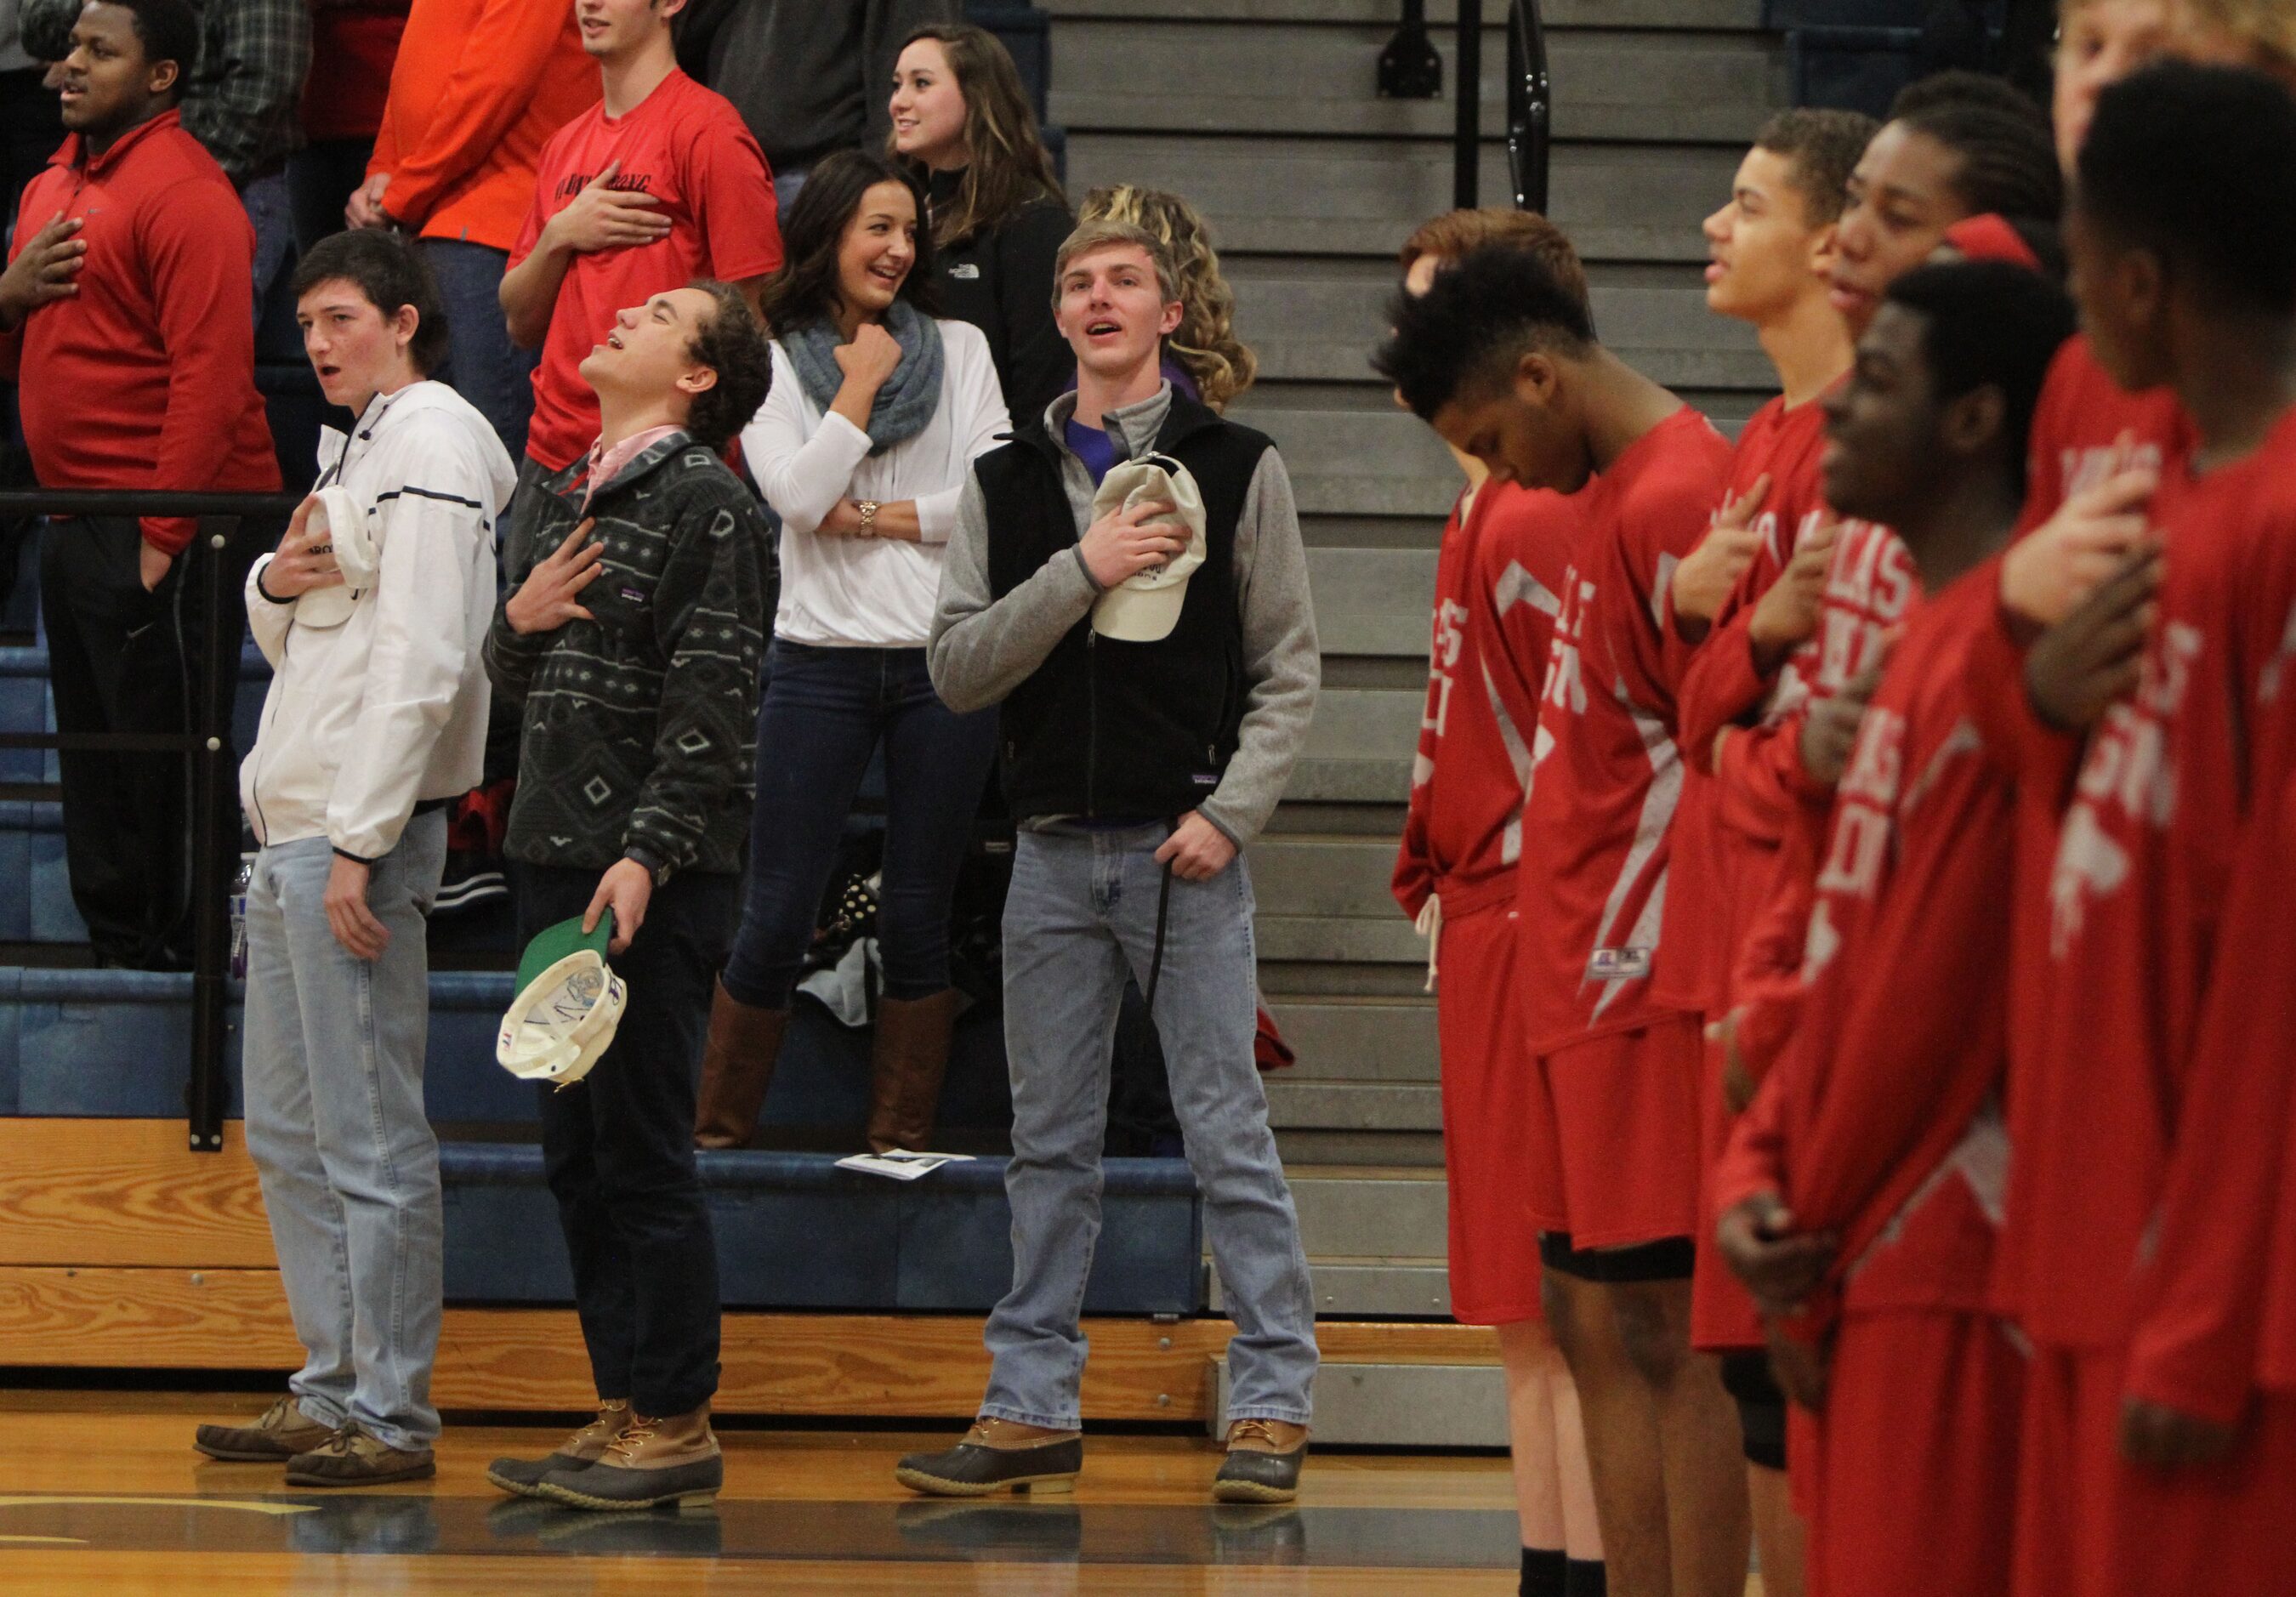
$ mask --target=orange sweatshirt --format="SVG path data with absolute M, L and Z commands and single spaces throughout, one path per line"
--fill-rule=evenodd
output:
M 394 219 L 423 237 L 462 240 L 508 251 L 533 200 L 537 157 L 553 133 L 602 96 L 599 71 L 582 50 L 572 8 L 563 0 L 414 0 L 399 45 L 388 102 L 368 171 L 390 175 L 382 206 Z

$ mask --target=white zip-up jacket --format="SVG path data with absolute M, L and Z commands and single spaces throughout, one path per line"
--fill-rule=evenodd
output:
M 369 862 L 391 851 L 418 802 L 455 797 L 480 783 L 490 695 L 480 651 L 496 603 L 496 524 L 515 485 L 515 470 L 489 423 L 445 383 L 425 380 L 371 401 L 350 436 L 322 430 L 318 486 L 345 487 L 362 509 L 377 551 L 377 582 L 339 627 L 297 627 L 295 602 L 274 602 L 258 586 L 272 556 L 256 561 L 244 590 L 252 635 L 275 670 L 255 748 L 241 766 L 242 803 L 258 839 L 267 847 L 324 834 L 340 852 Z

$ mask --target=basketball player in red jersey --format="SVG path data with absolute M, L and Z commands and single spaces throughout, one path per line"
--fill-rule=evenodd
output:
M 2020 1308 L 2037 1352 L 2026 1432 L 2028 1520 L 2020 1554 L 2021 1591 L 2095 1597 L 2176 1590 L 2263 1593 L 2296 1590 L 2296 1550 L 2284 1521 L 2296 1462 L 2296 1405 L 2252 1402 L 2257 1358 L 2242 1339 L 2189 1335 L 2210 1305 L 2241 1305 L 2262 1291 L 2264 1263 L 2164 1229 L 2163 1199 L 2200 1191 L 2260 1158 L 2279 1129 L 2234 1118 L 2227 1144 L 2194 1135 L 2196 1041 L 2217 976 L 2224 902 L 2243 864 L 2229 852 L 2257 792 L 2259 757 L 2284 734 L 2284 679 L 2296 591 L 2296 99 L 2259 73 L 2162 61 L 2103 92 L 2084 146 L 2068 234 L 2093 355 L 2124 389 L 2171 388 L 2192 422 L 2192 454 L 2166 468 L 2151 507 L 2163 542 L 2161 582 L 2133 692 L 2091 725 L 2046 888 L 2046 960 L 2031 962 L 2035 1054 L 2020 1082 L 2020 1153 L 2010 1214 L 2021 1241 Z M 2036 710 L 2060 726 L 2086 725 L 2095 693 L 2080 665 L 2143 595 L 2115 582 L 2033 647 L 2024 677 Z M 2250 1059 L 2267 1092 L 2285 1060 Z M 2160 1277 L 2181 1283 L 2165 1301 L 2152 1288 Z M 2135 1461 L 2115 1443 L 2125 1420 Z
M 1675 625 L 1685 636 L 1699 635 L 1735 590 L 1764 593 L 1797 549 L 1816 543 L 1825 517 L 1817 472 L 1824 422 L 1817 399 L 1849 370 L 1852 338 L 1828 296 L 1835 233 L 1849 176 L 1879 124 L 1853 111 L 1801 109 L 1780 113 L 1765 125 L 1734 175 L 1730 200 L 1702 225 L 1710 252 L 1705 299 L 1712 311 L 1752 323 L 1783 390 L 1751 417 L 1734 447 L 1727 496 L 1698 548 L 1677 567 L 1670 586 Z M 1682 799 L 1675 817 L 1662 940 L 1670 951 L 1655 995 L 1662 1005 L 1718 1020 L 1726 1010 L 1728 966 L 1742 934 L 1741 910 L 1765 888 L 1778 827 L 1770 816 L 1723 814 L 1709 762 L 1686 748 Z M 1770 1375 L 1752 1301 L 1710 1255 L 1710 1226 L 1702 1219 L 1693 1292 L 1692 1345 L 1721 1355 L 1723 1381 L 1738 1405 L 1759 1562 L 1770 1597 L 1800 1597 L 1801 1530 L 1785 1494 L 1785 1401 Z M 1718 1049 L 1710 1048 L 1700 1103 L 1702 1153 L 1710 1160 L 1727 1132 Z M 1681 692 L 1685 725 L 1699 677 L 1718 655 L 1693 654 Z
M 1470 485 L 1455 507 L 1439 553 L 1429 689 L 1393 889 L 1430 941 L 1430 986 L 1436 990 L 1449 1225 L 1448 1273 L 1453 1317 L 1496 1329 L 1507 1383 L 1511 1451 L 1522 1542 L 1521 1597 L 1584 1597 L 1601 1589 L 1603 1563 L 1575 1385 L 1541 1314 L 1537 1231 L 1525 1203 L 1521 1126 L 1529 1114 L 1515 984 L 1519 961 L 1514 883 L 1523 848 L 1521 816 L 1540 684 L 1573 537 L 1576 500 L 1553 492 L 1487 481 L 1481 462 L 1460 455 Z M 1420 227 L 1403 250 L 1406 292 L 1422 293 L 1456 257 L 1486 243 L 1525 250 L 1540 256 L 1566 291 L 1586 302 L 1584 269 L 1562 231 L 1534 213 L 1496 209 L 1451 212 Z
M 1800 1395 L 1821 1411 L 1815 1456 L 1796 1461 L 1811 1505 L 1811 1586 L 1831 1597 L 1889 1597 L 1921 1591 L 1978 1597 L 2007 1591 L 2024 1357 L 1989 1306 L 1991 1254 L 2008 1154 L 1998 1100 L 2005 1059 L 2005 924 L 1997 906 L 2009 848 L 2013 765 L 1974 732 L 1966 660 L 1996 622 L 1994 554 L 2005 544 L 2024 497 L 2025 438 L 2046 370 L 2074 322 L 2062 291 L 2020 266 L 1987 261 L 1923 267 L 1894 283 L 1863 341 L 1850 385 L 1829 397 L 1825 490 L 1838 510 L 1894 527 L 1917 561 L 1923 592 L 1882 674 L 1836 802 L 1807 941 L 1805 1016 L 1785 1061 L 1765 1082 L 1717 1173 L 1726 1253 L 1827 1374 Z
M 1414 410 L 1456 446 L 1485 461 L 1496 479 L 1581 494 L 1579 536 L 1564 583 L 1532 753 L 1521 911 L 1524 1014 L 1537 1075 L 1530 1208 L 1540 1227 L 1548 1317 L 1578 1380 L 1611 1588 L 1623 1593 L 1737 1594 L 1744 1580 L 1747 1511 L 1734 1418 L 1712 1360 L 1688 1350 L 1690 1236 L 1696 1219 L 1698 1017 L 1661 1010 L 1650 1000 L 1667 868 L 1666 832 L 1681 781 L 1671 714 L 1685 649 L 1664 619 L 1670 569 L 1701 537 L 1726 478 L 1728 446 L 1699 415 L 1611 355 L 1546 267 L 1518 251 L 1472 251 L 1394 314 L 1396 331 L 1374 360 Z

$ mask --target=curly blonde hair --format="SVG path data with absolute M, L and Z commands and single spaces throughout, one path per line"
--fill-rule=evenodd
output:
M 1236 337 L 1233 326 L 1235 296 L 1223 275 L 1206 222 L 1186 200 L 1167 192 L 1124 184 L 1091 190 L 1079 210 L 1079 225 L 1108 219 L 1140 227 L 1164 244 L 1176 275 L 1184 317 L 1167 346 L 1195 381 L 1206 405 L 1219 412 L 1252 385 L 1258 373 L 1258 356 Z

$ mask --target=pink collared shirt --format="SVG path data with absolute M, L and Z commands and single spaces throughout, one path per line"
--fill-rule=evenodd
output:
M 626 438 L 609 449 L 603 447 L 603 441 L 593 444 L 585 480 L 583 507 L 586 513 L 590 501 L 599 487 L 611 481 L 636 457 L 658 442 L 682 429 L 673 425 L 664 425 L 644 430 Z

